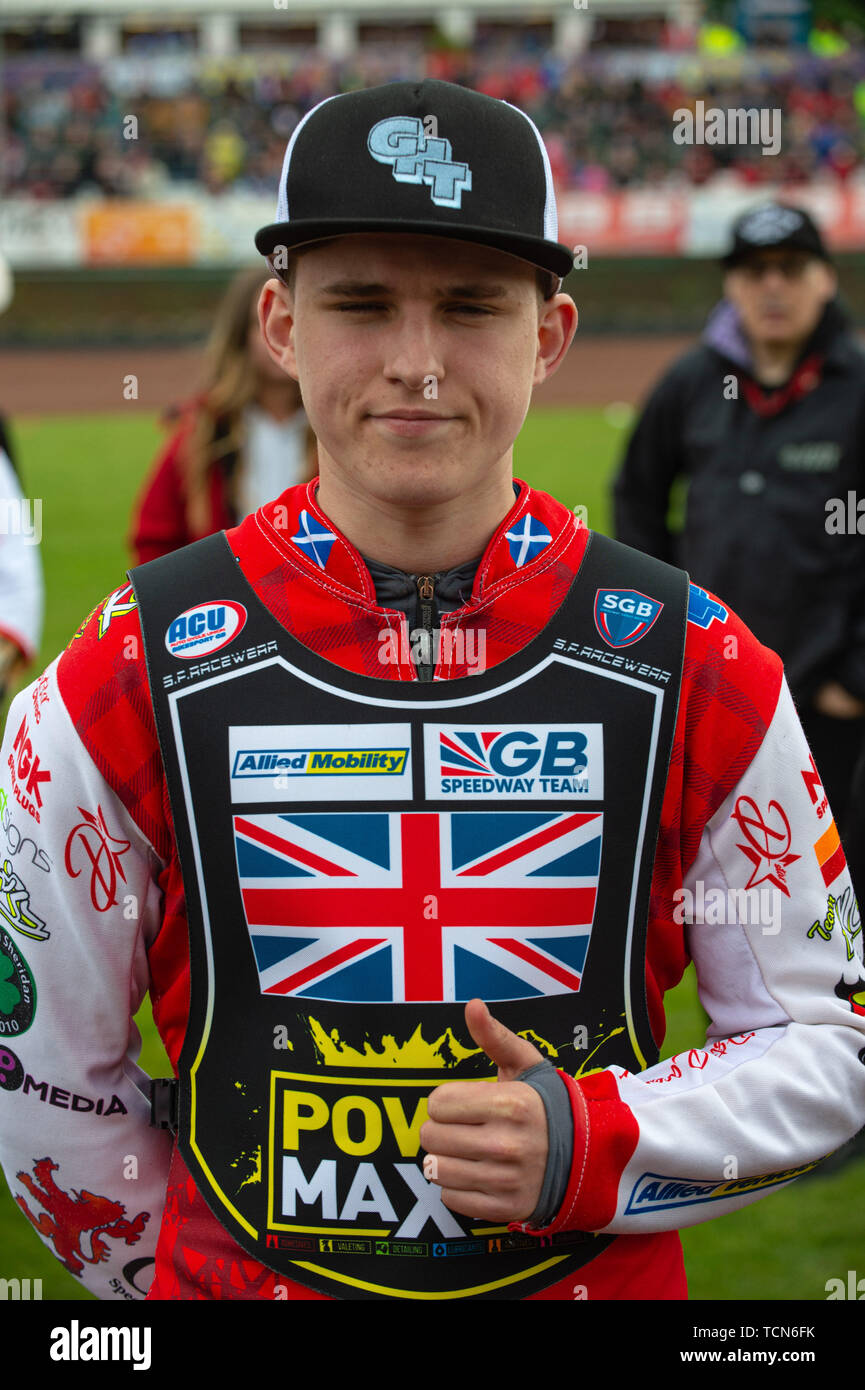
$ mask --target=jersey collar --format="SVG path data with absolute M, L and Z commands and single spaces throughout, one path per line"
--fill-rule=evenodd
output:
M 318 479 L 291 488 L 258 510 L 257 517 L 268 538 L 311 578 L 325 580 L 376 607 L 375 586 L 361 554 L 320 509 L 316 497 Z M 561 549 L 561 540 L 571 536 L 579 523 L 567 507 L 521 480 L 514 480 L 514 505 L 492 535 L 480 559 L 467 608 L 487 599 L 500 587 L 541 571 Z

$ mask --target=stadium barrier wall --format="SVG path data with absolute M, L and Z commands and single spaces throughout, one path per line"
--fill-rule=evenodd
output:
M 165 346 L 200 343 L 208 335 L 219 298 L 235 270 L 235 266 L 26 270 L 16 273 L 13 303 L 0 318 L 0 348 L 93 347 L 127 344 Z M 572 273 L 564 284 L 580 310 L 579 337 L 595 334 L 653 334 L 698 333 L 721 293 L 721 270 L 716 260 L 669 258 L 591 258 L 586 268 Z M 844 302 L 858 325 L 865 329 L 865 253 L 836 257 Z

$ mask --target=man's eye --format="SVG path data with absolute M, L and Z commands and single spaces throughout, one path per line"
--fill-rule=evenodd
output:
M 388 306 L 384 302 L 362 301 L 337 303 L 333 306 L 336 311 L 343 313 L 356 313 L 375 312 L 386 310 Z M 456 302 L 446 306 L 449 312 L 479 317 L 492 315 L 494 311 L 490 308 L 472 303 L 464 303 Z
M 386 307 L 384 304 L 368 301 L 358 301 L 360 302 L 343 303 L 339 303 L 334 306 L 337 311 L 342 312 L 367 312 L 375 310 L 379 310 Z

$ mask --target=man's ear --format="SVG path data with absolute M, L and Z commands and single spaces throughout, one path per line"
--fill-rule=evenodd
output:
M 558 369 L 576 333 L 578 322 L 578 310 L 569 294 L 559 293 L 549 301 L 545 301 L 539 316 L 538 327 L 538 347 L 532 384 L 537 385 L 546 380 Z
M 722 278 L 722 289 L 723 297 L 731 303 L 740 313 L 742 301 L 747 298 L 748 291 L 741 271 L 735 266 L 726 270 Z
M 838 292 L 838 277 L 836 269 L 827 263 L 824 263 L 822 268 L 824 273 L 825 295 L 825 301 L 827 302 L 835 297 Z
M 262 337 L 273 360 L 279 364 L 288 375 L 298 381 L 298 375 L 294 343 L 293 293 L 280 279 L 273 278 L 266 281 L 261 291 L 258 303 L 258 315 Z

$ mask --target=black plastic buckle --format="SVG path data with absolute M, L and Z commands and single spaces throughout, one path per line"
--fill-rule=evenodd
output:
M 178 1123 L 178 1081 L 174 1078 L 151 1080 L 151 1102 L 150 1125 L 160 1129 L 167 1130 L 176 1135 Z

